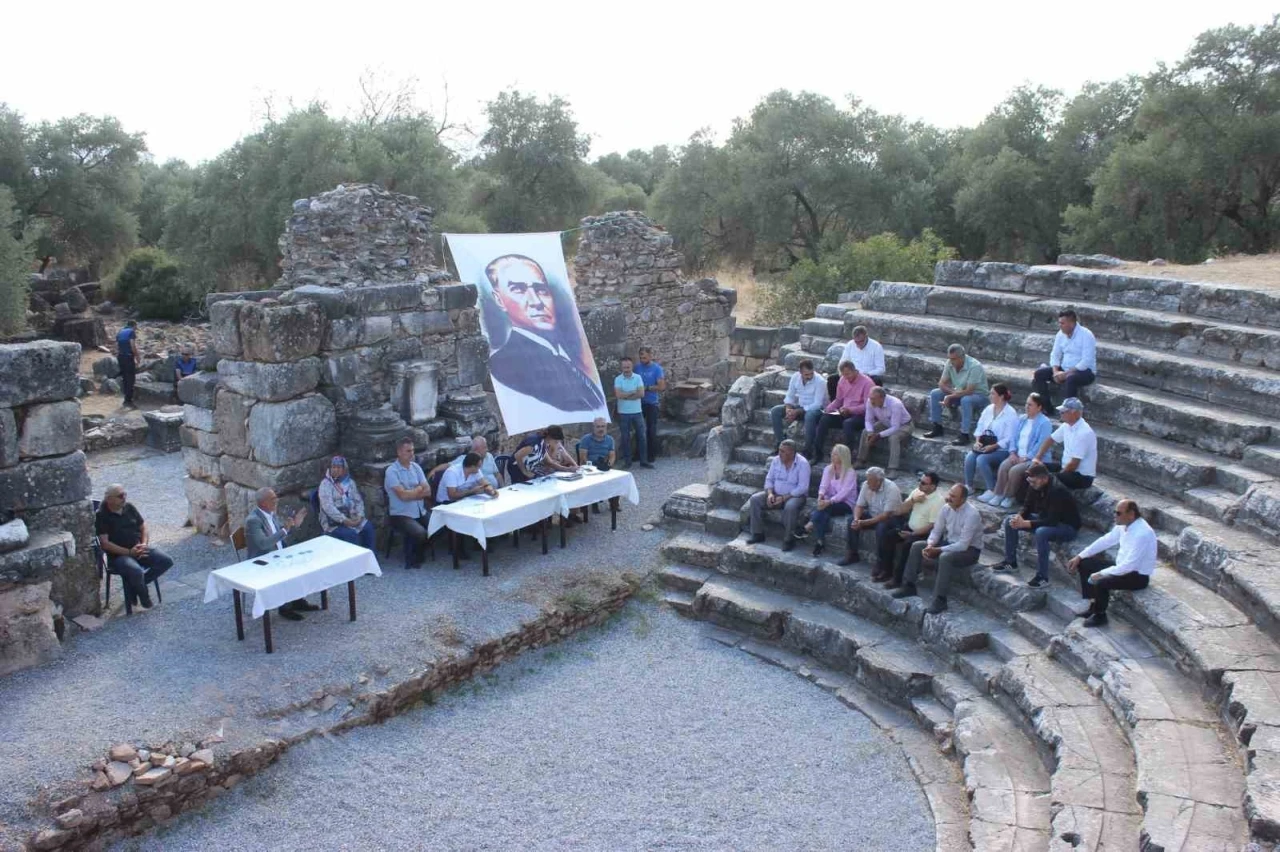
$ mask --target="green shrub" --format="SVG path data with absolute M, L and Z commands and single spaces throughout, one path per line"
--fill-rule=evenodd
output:
M 825 252 L 818 263 L 805 258 L 791 268 L 785 276 L 760 288 L 755 321 L 770 325 L 784 325 L 814 316 L 818 304 L 834 302 L 840 293 L 865 289 L 875 280 L 931 282 L 936 262 L 953 258 L 956 250 L 946 246 L 931 230 L 926 229 L 921 236 L 907 243 L 892 233 L 880 234 L 861 241 L 851 241 L 832 251 Z
M 182 320 L 197 309 L 197 299 L 183 277 L 181 267 L 163 250 L 155 248 L 138 248 L 130 253 L 115 280 L 114 290 L 116 297 L 135 309 L 142 319 Z
M 15 237 L 12 231 L 17 219 L 13 193 L 6 187 L 0 185 L 0 337 L 17 334 L 25 330 L 28 295 L 27 281 L 30 270 L 31 254 L 30 247 Z

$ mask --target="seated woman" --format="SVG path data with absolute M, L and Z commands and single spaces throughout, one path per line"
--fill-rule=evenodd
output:
M 810 521 L 805 527 L 805 533 L 814 532 L 816 540 L 813 550 L 813 556 L 821 555 L 825 546 L 825 538 L 830 528 L 831 518 L 851 515 L 858 496 L 858 477 L 851 463 L 849 447 L 837 443 L 832 450 L 830 463 L 823 472 L 819 488 L 817 508 L 811 513 Z
M 536 446 L 522 448 L 516 452 L 515 459 L 523 474 L 530 479 L 563 471 L 576 471 L 579 466 L 565 446 L 563 429 L 558 425 L 546 427 L 542 441 Z
M 974 493 L 974 479 L 976 470 L 981 472 L 985 488 L 989 491 L 994 488 L 998 466 L 1008 457 L 1018 422 L 1017 409 L 1007 404 L 1012 395 L 1006 384 L 998 383 L 990 388 L 989 395 L 990 403 L 983 411 L 974 430 L 975 441 L 965 458 L 964 467 L 965 485 L 970 494 Z
M 375 550 L 375 530 L 366 517 L 364 503 L 358 488 L 350 476 L 346 459 L 341 456 L 333 456 L 328 473 L 318 488 L 319 518 L 322 529 L 329 535 L 352 544 Z
M 1023 492 L 1025 471 L 1037 450 L 1053 431 L 1053 424 L 1043 412 L 1044 402 L 1040 394 L 1032 392 L 1028 397 L 1025 407 L 1025 414 L 1019 417 L 1010 448 L 1010 453 L 999 466 L 994 488 L 976 499 L 991 505 L 1006 509 L 1012 508 L 1017 494 Z

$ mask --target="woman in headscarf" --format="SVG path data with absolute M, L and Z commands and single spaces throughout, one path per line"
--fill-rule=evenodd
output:
M 319 518 L 323 530 L 329 535 L 344 541 L 364 547 L 372 551 L 375 547 L 375 529 L 366 517 L 364 503 L 358 488 L 350 475 L 346 458 L 334 455 L 327 475 L 318 488 Z

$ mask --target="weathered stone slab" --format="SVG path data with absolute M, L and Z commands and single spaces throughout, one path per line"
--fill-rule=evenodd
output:
M 347 296 L 348 291 L 340 287 L 306 284 L 294 288 L 282 297 L 281 301 L 287 304 L 296 303 L 302 301 L 309 301 L 319 306 L 326 318 L 330 320 L 335 320 L 348 315 L 352 307 L 351 303 Z
M 1181 288 L 1181 312 L 1197 316 L 1210 317 L 1244 324 L 1280 327 L 1280 298 L 1275 293 L 1228 285 L 1205 283 L 1187 283 Z
M 50 583 L 45 582 L 17 586 L 0 592 L 0 622 L 5 628 L 0 635 L 0 676 L 34 665 L 50 661 L 60 654 L 61 648 L 53 627 L 53 610 L 49 595 Z
M 207 432 L 216 432 L 215 416 L 212 406 L 208 408 L 187 404 L 182 408 L 183 423 L 191 428 Z
M 84 453 L 78 451 L 64 456 L 27 461 L 13 467 L 0 470 L 0 495 L 4 495 L 7 507 L 20 511 L 75 502 L 83 499 L 89 494 L 89 481 Z
M 258 401 L 221 387 L 216 395 L 215 420 L 217 435 L 216 445 L 221 452 L 243 457 L 249 457 L 249 440 L 248 421 L 251 410 Z
M 188 475 L 193 478 L 202 480 L 214 485 L 222 485 L 222 469 L 219 457 L 203 453 L 197 448 L 183 446 L 182 450 L 184 465 Z
M 166 452 L 176 452 L 181 449 L 182 445 L 180 430 L 183 424 L 183 415 L 181 410 L 163 410 L 147 411 L 143 415 L 148 428 L 146 442 L 148 446 Z
M 7 467 L 17 464 L 19 460 L 18 441 L 18 429 L 12 409 L 8 408 L 0 408 L 0 468 Z
M 921 316 L 926 315 L 929 296 L 934 290 L 933 286 L 898 282 L 873 281 L 862 303 L 866 309 L 890 313 L 900 313 Z
M 251 488 L 271 487 L 279 493 L 289 492 L 318 487 L 323 479 L 332 456 L 327 455 L 283 466 L 277 467 L 254 461 L 223 455 L 220 461 L 221 476 L 225 479 Z
M 354 288 L 347 291 L 347 297 L 355 313 L 362 315 L 372 313 L 410 310 L 423 304 L 423 285 L 414 282 L 381 284 Z
M 249 457 L 259 462 L 277 467 L 283 467 L 332 452 L 336 446 L 338 434 L 336 417 L 332 403 L 321 395 L 316 394 L 284 402 L 259 402 L 248 414 L 248 439 Z
M 226 527 L 228 515 L 223 487 L 189 477 L 184 480 L 184 489 L 187 497 L 189 517 L 197 533 L 208 535 L 227 535 Z
M 177 385 L 177 393 L 180 401 L 185 404 L 201 408 L 214 409 L 219 377 L 218 372 L 200 372 L 182 379 Z
M 448 334 L 454 332 L 455 328 L 447 311 L 412 311 L 396 314 L 396 323 L 402 329 L 404 333 L 414 337 L 420 337 L 429 335 Z M 367 339 L 362 342 L 375 342 Z
M 69 532 L 40 530 L 30 534 L 26 547 L 0 554 L 0 583 L 34 583 L 49 580 L 69 560 L 75 556 L 76 548 L 74 537 Z
M 29 343 L 0 345 L 0 408 L 10 408 L 42 402 L 54 402 L 76 398 L 79 389 L 78 376 L 80 348 L 77 344 L 38 340 Z
M 212 433 L 193 428 L 185 424 L 178 430 L 183 447 L 190 447 L 198 449 L 202 453 L 212 456 L 220 456 L 222 452 L 218 433 Z
M 240 310 L 240 334 L 245 360 L 277 363 L 293 362 L 314 355 L 319 351 L 323 330 L 323 314 L 318 305 L 307 300 L 295 304 L 249 303 Z
M 240 311 L 249 303 L 241 299 L 228 299 L 208 304 L 213 347 L 218 354 L 225 357 L 238 358 L 242 356 L 243 350 L 240 327 Z
M 318 358 L 306 358 L 301 360 L 285 363 L 264 363 L 248 361 L 222 360 L 218 367 L 218 379 L 221 387 L 244 396 L 263 401 L 280 401 L 292 398 L 313 390 L 319 385 L 321 362 Z
M 88 498 L 76 502 L 23 511 L 22 517 L 31 531 L 69 532 L 75 540 L 75 553 L 52 578 L 51 599 L 62 607 L 67 616 L 98 612 L 100 608 L 97 566 L 93 557 L 92 546 L 95 536 L 92 506 Z
M 29 540 L 29 531 L 22 519 L 16 519 L 4 524 L 0 524 L 0 555 L 26 546 Z
M 56 402 L 27 406 L 18 447 L 20 457 L 24 459 L 62 455 L 76 451 L 81 445 L 81 416 L 79 403 L 74 401 Z

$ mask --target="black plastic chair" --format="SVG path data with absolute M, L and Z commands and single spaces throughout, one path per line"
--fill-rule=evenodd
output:
M 105 578 L 104 589 L 104 608 L 109 609 L 110 601 L 111 575 L 120 576 L 118 572 L 111 570 L 108 555 L 102 548 L 96 533 L 93 539 L 92 548 L 98 569 L 98 577 L 101 579 Z M 132 615 L 132 606 L 125 591 L 123 578 L 121 576 L 122 595 L 124 596 L 126 615 Z M 157 577 L 151 581 L 155 590 L 157 603 L 162 603 L 162 596 Z M 95 517 L 101 506 L 101 501 L 92 499 L 92 506 Z
M 384 550 L 384 560 L 389 558 L 397 536 L 403 537 L 394 524 L 390 523 L 390 504 L 389 497 L 384 488 L 383 492 L 384 502 L 383 508 L 388 519 L 386 544 Z M 431 558 L 434 562 L 436 558 L 433 538 L 428 536 L 426 543 Z M 429 510 L 432 501 L 424 500 Z
M 510 485 L 514 482 L 509 473 L 510 468 L 515 465 L 514 456 L 510 454 L 503 454 L 495 457 L 495 464 L 497 469 L 500 482 L 505 481 Z

